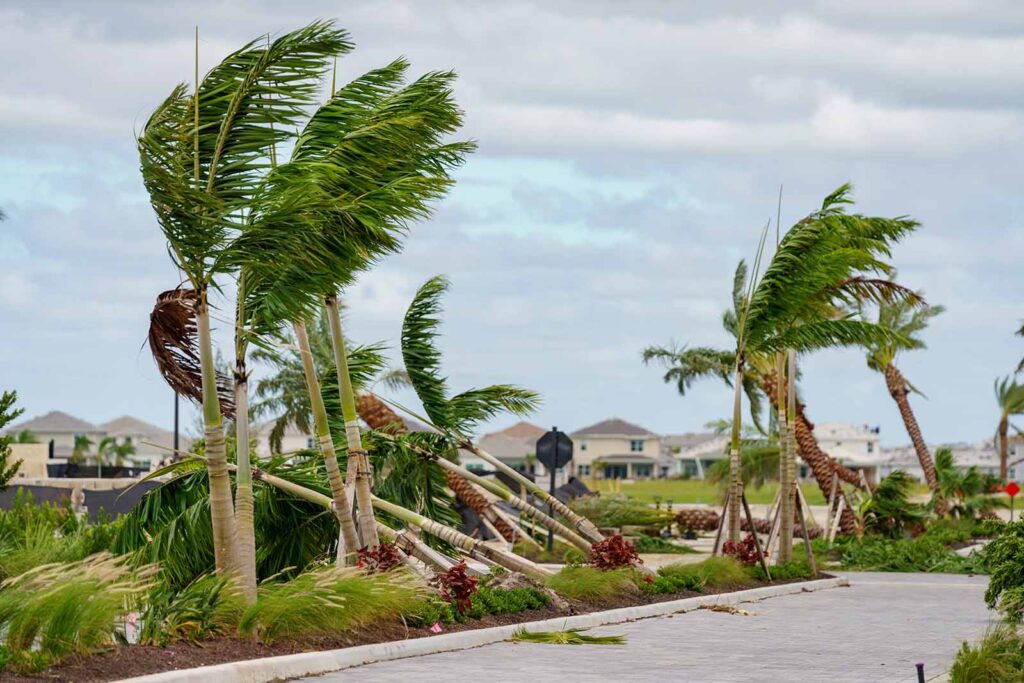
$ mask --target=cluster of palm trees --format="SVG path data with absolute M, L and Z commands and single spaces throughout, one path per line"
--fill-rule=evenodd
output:
M 536 576 L 545 572 L 522 558 L 469 537 L 437 520 L 451 517 L 436 505 L 445 481 L 486 519 L 514 538 L 524 532 L 496 511 L 491 500 L 501 497 L 585 548 L 602 538 L 594 526 L 554 501 L 572 530 L 496 484 L 482 480 L 456 465 L 457 448 L 466 448 L 503 470 L 503 465 L 467 438 L 476 423 L 504 410 L 522 414 L 535 407 L 536 395 L 505 384 L 448 395 L 434 339 L 444 279 L 432 279 L 417 295 L 404 322 L 402 348 L 408 379 L 422 401 L 432 433 L 411 435 L 368 387 L 385 370 L 379 347 L 349 348 L 342 326 L 342 291 L 382 256 L 400 250 L 404 235 L 452 185 L 451 173 L 475 147 L 472 142 L 448 140 L 461 127 L 462 115 L 452 96 L 453 72 L 432 72 L 408 82 L 408 63 L 401 58 L 337 87 L 333 76 L 328 100 L 316 106 L 321 80 L 333 63 L 353 48 L 347 33 L 328 22 L 316 22 L 278 38 L 255 40 L 225 58 L 191 88 L 179 84 L 150 117 L 138 138 L 142 176 L 173 261 L 184 277 L 183 284 L 160 295 L 151 316 L 149 343 L 162 373 L 177 393 L 201 403 L 204 426 L 203 459 L 207 473 L 214 562 L 218 573 L 238 578 L 248 599 L 255 600 L 257 586 L 253 480 L 332 511 L 339 527 L 336 562 L 354 563 L 357 551 L 374 548 L 383 538 L 438 570 L 452 567 L 450 559 L 397 526 L 415 527 L 470 555 Z M 254 467 L 249 421 L 249 360 L 254 356 L 272 360 L 284 371 L 276 383 L 257 385 L 257 409 L 270 402 L 314 436 L 330 494 Z M 212 297 L 231 288 L 234 292 L 234 359 L 229 373 L 218 371 L 211 333 Z M 229 420 L 234 431 L 235 461 L 229 461 L 225 427 Z M 513 473 L 529 491 L 547 502 L 548 493 Z M 400 467 L 405 475 L 419 469 L 422 479 L 392 476 Z M 423 483 L 426 490 L 403 498 L 407 488 Z M 360 417 L 375 430 L 361 434 Z M 409 501 L 421 509 L 412 511 L 400 503 Z

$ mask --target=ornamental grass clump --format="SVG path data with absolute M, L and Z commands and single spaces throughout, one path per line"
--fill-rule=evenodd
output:
M 372 623 L 398 618 L 421 610 L 429 592 L 424 583 L 409 573 L 400 571 L 369 575 L 356 568 L 325 567 L 304 573 L 288 582 L 261 584 L 258 600 L 244 612 L 239 624 L 239 632 L 270 644 L 279 639 L 335 635 Z
M 99 554 L 78 562 L 38 567 L 0 584 L 0 631 L 10 667 L 19 670 L 37 670 L 53 664 L 70 655 L 85 655 L 113 643 L 122 617 L 137 607 L 144 594 L 152 585 L 151 579 L 157 570 L 152 566 L 134 570 L 120 558 L 105 554 Z
M 1021 680 L 1021 673 L 1024 669 L 1024 636 L 1013 627 L 1001 625 L 989 630 L 982 639 L 975 645 L 964 642 L 949 673 L 950 683 L 1014 683 Z
M 715 588 L 741 586 L 753 584 L 754 580 L 736 559 L 726 556 L 715 556 L 698 563 L 687 564 L 675 563 L 661 567 L 658 571 L 659 576 L 673 582 L 686 589 L 700 591 L 706 588 Z
M 567 566 L 556 574 L 548 578 L 546 582 L 547 587 L 570 599 L 588 602 L 601 602 L 637 592 L 633 568 L 623 568 L 606 571 L 589 566 Z

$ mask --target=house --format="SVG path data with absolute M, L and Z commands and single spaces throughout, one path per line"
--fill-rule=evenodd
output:
M 536 425 L 522 421 L 505 429 L 483 435 L 477 440 L 477 446 L 518 472 L 546 477 L 547 473 L 543 465 L 536 461 L 536 441 L 547 431 Z M 463 466 L 470 470 L 492 469 L 485 462 L 467 451 L 459 451 Z
M 662 456 L 661 437 L 640 426 L 628 422 L 622 419 L 613 417 L 575 431 L 570 435 L 575 443 L 573 466 L 575 475 L 579 477 L 592 477 L 610 479 L 648 479 L 659 476 Z
M 83 455 L 94 460 L 97 447 L 104 438 L 112 438 L 121 444 L 130 439 L 136 453 L 127 457 L 128 463 L 148 470 L 155 463 L 165 460 L 172 454 L 174 433 L 130 416 L 122 416 L 99 425 L 94 424 L 60 411 L 52 411 L 44 415 L 25 420 L 11 426 L 5 433 L 15 435 L 23 431 L 29 431 L 39 443 L 47 446 L 47 460 L 52 464 L 63 463 L 72 455 L 77 437 L 85 437 L 91 443 Z M 187 450 L 190 441 L 182 437 L 178 447 Z
M 929 451 L 933 458 L 938 448 L 947 447 L 952 451 L 956 468 L 962 471 L 975 466 L 982 474 L 995 476 L 999 475 L 999 453 L 992 440 L 988 439 L 972 443 L 955 443 L 940 445 L 928 445 Z M 878 475 L 883 478 L 896 470 L 901 470 L 919 481 L 924 481 L 923 473 L 915 450 L 911 444 L 899 447 L 883 449 L 878 464 Z M 1024 447 L 1018 447 L 1017 452 L 1011 447 L 1008 457 L 1008 479 L 1019 482 L 1024 481 Z
M 672 475 L 704 479 L 706 469 L 716 461 L 727 457 L 729 435 L 712 432 L 691 433 L 662 436 L 662 449 L 664 457 L 669 464 L 668 475 Z

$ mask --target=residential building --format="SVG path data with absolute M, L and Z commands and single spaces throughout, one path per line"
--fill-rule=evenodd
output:
M 712 432 L 667 435 L 662 438 L 662 452 L 670 464 L 666 476 L 680 476 L 690 478 L 704 479 L 706 469 L 716 461 L 727 457 L 729 435 Z
M 76 438 L 82 436 L 87 437 L 93 444 L 93 448 L 107 434 L 97 426 L 61 411 L 50 411 L 44 415 L 24 420 L 11 426 L 4 433 L 15 435 L 26 430 L 32 433 L 38 442 L 46 444 L 53 443 L 52 458 L 66 459 L 71 456 Z
M 622 419 L 613 417 L 575 431 L 571 435 L 575 444 L 573 467 L 575 475 L 582 478 L 589 477 L 612 479 L 650 479 L 660 475 L 662 452 L 661 437 L 640 426 L 628 422 Z
M 505 429 L 483 435 L 478 439 L 477 446 L 517 471 L 541 477 L 547 477 L 546 469 L 536 459 L 536 442 L 547 431 L 543 428 L 525 421 L 521 421 Z M 488 470 L 493 469 L 485 462 L 467 451 L 459 451 L 463 466 L 470 470 Z
M 872 466 L 878 462 L 880 450 L 880 429 L 866 425 L 858 426 L 844 422 L 829 422 L 817 424 L 814 428 L 813 433 L 821 449 L 846 466 L 857 469 L 867 466 Z

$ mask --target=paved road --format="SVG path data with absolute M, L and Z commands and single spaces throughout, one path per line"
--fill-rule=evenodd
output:
M 984 632 L 990 618 L 982 599 L 985 577 L 917 574 L 845 573 L 852 587 L 780 597 L 743 606 L 754 613 L 753 617 L 702 611 L 594 629 L 593 634 L 626 634 L 626 646 L 566 646 L 502 643 L 469 650 L 378 663 L 306 680 L 311 683 L 400 682 L 453 679 L 491 683 L 506 681 L 580 683 L 598 681 L 675 681 L 728 683 L 745 681 L 801 683 L 843 682 L 851 683 L 916 681 L 914 662 L 924 661 L 929 680 L 947 670 L 962 640 L 973 640 Z

